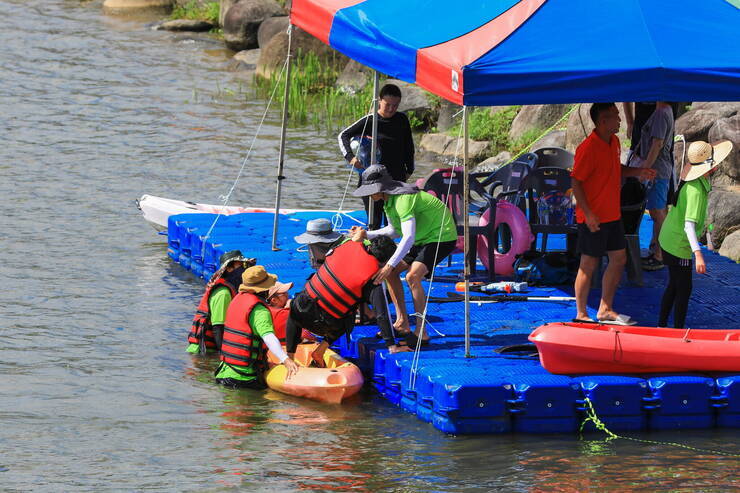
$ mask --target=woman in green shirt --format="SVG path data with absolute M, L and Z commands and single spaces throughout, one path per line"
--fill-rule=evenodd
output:
M 416 345 L 420 337 L 423 344 L 430 338 L 424 332 L 424 319 L 425 295 L 421 281 L 442 260 L 454 251 L 457 238 L 457 230 L 450 210 L 438 198 L 411 185 L 392 179 L 383 165 L 369 166 L 363 173 L 360 187 L 352 193 L 359 197 L 370 196 L 372 200 L 383 200 L 385 213 L 389 223 L 386 227 L 366 233 L 369 239 L 382 235 L 401 238 L 393 256 L 375 276 L 376 285 L 387 280 L 397 313 L 394 327 L 400 335 L 407 334 L 407 345 Z M 411 334 L 400 276 L 404 272 L 413 299 L 417 323 L 415 332 Z
M 696 273 L 706 274 L 706 265 L 697 238 L 705 229 L 708 198 L 711 187 L 707 177 L 731 152 L 733 144 L 729 141 L 722 141 L 713 146 L 703 141 L 697 141 L 690 144 L 687 151 L 687 162 L 683 167 L 681 174 L 682 182 L 677 191 L 675 200 L 660 231 L 658 241 L 663 253 L 663 263 L 668 267 L 669 281 L 662 298 L 658 326 L 667 327 L 669 312 L 673 309 L 673 327 L 678 328 L 684 327 L 692 285 L 692 253 L 696 260 Z

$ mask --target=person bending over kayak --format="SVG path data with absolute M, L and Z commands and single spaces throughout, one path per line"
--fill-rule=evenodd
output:
M 324 262 L 314 275 L 310 277 L 304 288 L 291 303 L 286 333 L 287 342 L 286 347 L 288 353 L 292 358 L 298 345 L 301 327 L 325 338 L 311 356 L 318 366 L 324 366 L 323 356 L 327 348 L 344 334 L 350 332 L 354 325 L 356 308 L 361 301 L 368 301 L 376 307 L 386 303 L 383 290 L 374 289 L 373 278 L 393 253 L 395 245 L 389 237 L 379 236 L 370 241 L 370 245 L 365 245 L 366 232 L 361 229 L 355 229 L 350 240 L 327 253 Z M 386 317 L 384 321 L 378 310 L 378 324 L 390 332 L 390 320 Z
M 375 277 L 375 284 L 388 280 L 393 301 L 396 307 L 397 319 L 393 326 L 402 334 L 406 332 L 408 346 L 416 346 L 419 337 L 425 343 L 430 338 L 424 332 L 424 321 L 421 315 L 424 311 L 425 303 L 425 295 L 421 281 L 442 260 L 453 252 L 457 239 L 457 231 L 451 211 L 436 197 L 411 185 L 393 180 L 383 166 L 375 165 L 368 168 L 362 175 L 362 185 L 352 193 L 356 196 L 369 196 L 374 200 L 383 200 L 385 213 L 389 221 L 388 226 L 378 230 L 367 232 L 368 238 L 374 238 L 380 235 L 402 237 L 393 255 Z M 399 275 L 407 269 L 406 279 L 411 292 L 417 317 L 416 331 L 412 334 Z
M 241 282 L 241 276 L 246 268 L 255 265 L 255 258 L 246 259 L 238 249 L 222 254 L 219 260 L 221 266 L 213 275 L 207 284 L 196 311 L 188 337 L 189 344 L 187 351 L 194 354 L 205 354 L 209 351 L 217 353 L 220 349 L 223 333 L 223 327 L 226 311 Z
M 707 177 L 732 151 L 732 142 L 726 140 L 713 145 L 701 141 L 693 142 L 689 145 L 687 153 L 687 162 L 683 167 L 681 175 L 681 183 L 675 196 L 675 201 L 670 209 L 659 234 L 658 242 L 663 252 L 663 263 L 668 266 L 669 278 L 661 303 L 658 326 L 666 328 L 671 309 L 673 308 L 673 328 L 684 328 L 690 295 L 692 291 L 692 253 L 696 261 L 695 271 L 699 274 L 706 274 L 706 266 L 697 237 L 704 231 L 707 213 L 708 197 L 711 187 Z M 712 240 L 707 232 L 708 241 Z
M 267 357 L 266 352 L 268 348 L 287 368 L 287 379 L 298 371 L 298 365 L 288 357 L 275 334 L 273 319 L 266 302 L 268 291 L 277 283 L 277 276 L 266 272 L 264 266 L 259 265 L 247 268 L 244 272 L 238 294 L 234 298 L 228 308 L 224 324 L 224 334 L 220 357 L 221 362 L 215 373 L 217 383 L 236 388 L 265 389 L 264 373 L 267 369 Z

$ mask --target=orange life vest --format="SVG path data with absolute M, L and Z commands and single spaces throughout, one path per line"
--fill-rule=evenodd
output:
M 201 352 L 205 353 L 206 349 L 217 349 L 212 329 L 210 317 L 210 298 L 212 294 L 218 287 L 223 286 L 227 287 L 231 293 L 232 299 L 236 294 L 236 289 L 224 279 L 220 277 L 211 287 L 207 288 L 202 297 L 197 308 L 188 337 L 188 343 L 200 344 L 201 348 Z
M 326 256 L 326 260 L 306 284 L 305 291 L 311 298 L 316 299 L 319 306 L 333 318 L 340 319 L 353 311 L 361 300 L 363 288 L 378 270 L 379 266 L 378 260 L 367 252 L 362 242 L 349 241 L 336 248 Z
M 254 307 L 259 304 L 268 307 L 261 299 L 251 293 L 238 293 L 232 301 L 227 311 L 220 357 L 221 361 L 228 365 L 238 373 L 249 368 L 257 368 L 260 372 L 266 368 L 266 347 L 263 341 L 256 334 L 249 324 L 249 317 Z

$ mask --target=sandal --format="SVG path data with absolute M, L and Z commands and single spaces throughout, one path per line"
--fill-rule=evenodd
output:
M 642 269 L 646 271 L 656 271 L 662 269 L 664 266 L 663 262 L 657 259 L 652 255 L 642 260 Z
M 405 336 L 405 342 L 407 346 L 412 347 L 417 347 L 419 340 L 417 335 L 411 332 Z M 421 347 L 428 346 L 430 343 L 430 339 L 421 339 Z

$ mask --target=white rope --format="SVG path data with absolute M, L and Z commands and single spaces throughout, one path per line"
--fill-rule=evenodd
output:
M 410 387 L 415 390 L 415 386 L 420 356 L 421 344 L 427 324 L 444 338 L 446 336 L 435 329 L 427 320 L 427 315 L 428 305 L 433 285 L 435 268 L 430 273 L 428 290 L 427 291 L 423 312 L 422 314 L 414 313 L 413 316 L 421 316 L 422 320 L 422 324 L 412 360 Z M 456 168 L 458 164 L 458 158 L 460 146 L 460 142 L 463 126 L 461 125 L 456 142 L 456 146 L 452 161 L 452 176 L 456 176 Z M 434 264 L 436 267 L 443 226 L 442 222 L 439 229 L 434 259 Z M 449 197 L 450 192 L 453 179 L 449 179 L 446 197 Z M 455 116 L 459 115 L 462 111 L 455 114 Z M 454 203 L 449 205 L 454 208 Z M 466 215 L 469 211 L 463 211 Z M 467 262 L 466 257 L 462 261 Z
M 343 224 L 341 215 L 351 217 L 343 211 L 343 206 L 349 190 L 351 180 L 354 174 L 354 166 L 350 165 L 348 171 L 348 176 L 340 203 L 337 212 L 332 219 L 332 223 L 335 229 Z M 374 95 L 365 120 L 361 134 L 361 139 L 364 137 L 369 120 L 369 115 L 375 118 L 378 116 L 373 114 L 373 110 L 377 96 L 378 95 Z M 368 225 L 370 224 L 371 218 L 368 217 Z M 354 218 L 351 218 L 361 224 L 363 224 Z
M 235 188 L 242 175 L 250 156 L 258 136 L 260 135 L 260 132 L 283 76 L 286 70 L 289 59 L 287 56 L 283 65 L 272 93 L 269 99 L 259 124 L 247 153 L 243 160 L 241 167 L 233 183 L 228 192 L 225 196 L 218 197 L 223 199 L 222 207 L 226 207 Z M 206 243 L 221 216 L 224 215 L 223 212 L 218 212 L 208 231 L 203 239 L 203 243 L 201 249 L 201 256 L 204 257 Z

